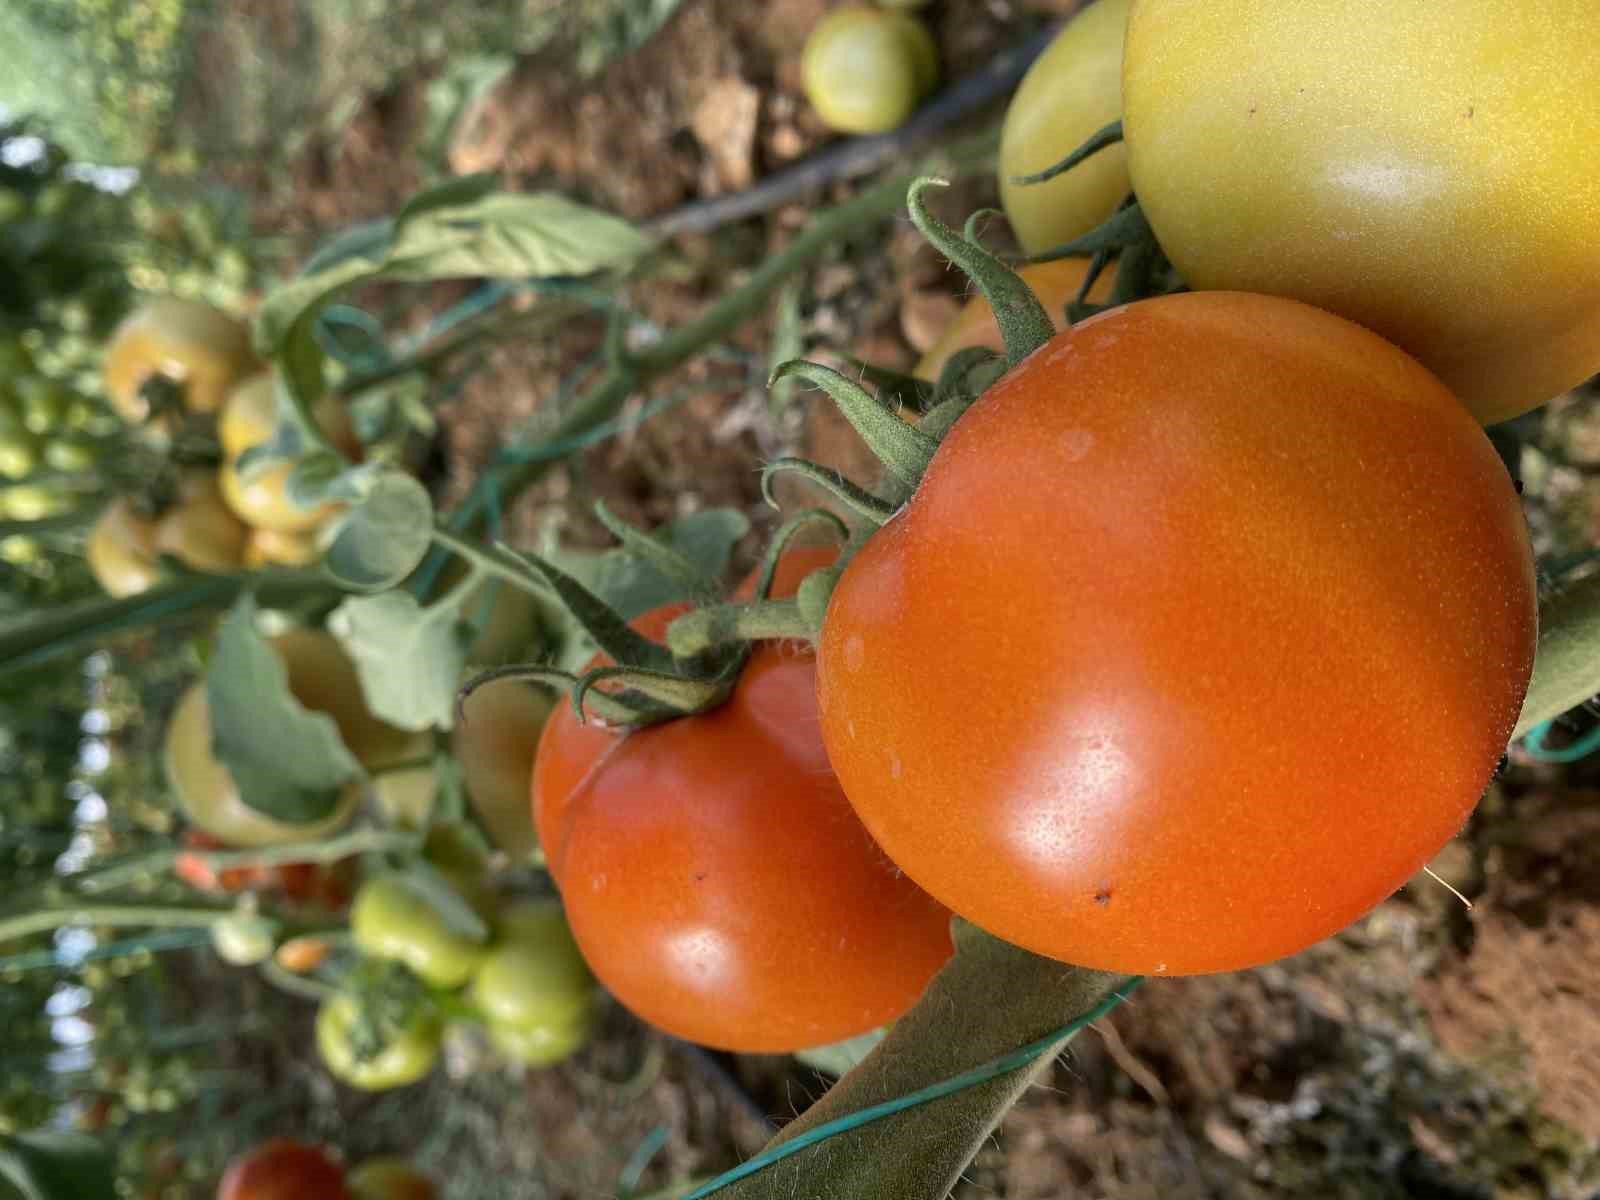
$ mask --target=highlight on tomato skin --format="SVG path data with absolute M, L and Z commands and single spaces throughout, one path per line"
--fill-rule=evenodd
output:
M 1355 324 L 1293 301 L 1233 293 L 1187 293 L 1120 307 L 1064 331 L 993 386 L 950 430 L 910 502 L 853 556 L 829 602 L 817 659 L 818 702 L 828 758 L 867 829 L 905 873 L 960 915 L 1009 942 L 1073 964 L 1126 973 L 1183 974 L 1238 969 L 1290 955 L 1352 923 L 1411 877 L 1465 822 L 1494 772 L 1515 723 L 1530 673 L 1537 623 L 1533 560 L 1517 493 L 1487 438 L 1461 402 L 1411 357 Z
M 558 705 L 541 740 L 532 787 L 537 820 L 552 874 L 562 892 L 572 933 L 594 973 L 616 998 L 645 1020 L 681 1038 L 733 1051 L 778 1053 L 830 1043 L 884 1024 L 911 1006 L 951 952 L 947 911 L 906 879 L 872 842 L 852 812 L 828 766 L 817 727 L 813 657 L 789 644 L 759 643 L 729 701 L 715 710 L 621 736 L 577 721 L 569 704 Z M 791 551 L 774 594 L 787 595 L 811 569 L 833 561 L 835 550 Z M 638 620 L 636 629 L 657 638 L 684 606 L 669 606 Z

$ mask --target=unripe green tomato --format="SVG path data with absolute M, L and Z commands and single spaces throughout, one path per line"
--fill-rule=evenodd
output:
M 246 966 L 260 963 L 273 953 L 275 945 L 276 923 L 255 913 L 236 911 L 216 920 L 209 929 L 214 950 L 223 961 L 233 965 Z
M 19 428 L 0 433 L 0 476 L 10 479 L 21 479 L 32 473 L 38 466 L 40 456 L 38 440 L 31 434 Z
M 71 508 L 71 500 L 61 493 L 41 485 L 15 485 L 0 491 L 0 514 L 12 520 L 23 521 L 34 521 L 61 514 Z
M 55 438 L 44 445 L 44 462 L 54 470 L 72 473 L 87 471 L 98 463 L 101 451 L 94 443 L 70 438 Z
M 471 978 L 485 957 L 485 948 L 454 931 L 440 913 L 428 901 L 424 894 L 404 874 L 381 875 L 364 883 L 355 896 L 350 915 L 350 926 L 355 945 L 367 955 L 399 961 L 431 987 L 456 988 Z
M 436 1020 L 420 1015 L 410 1027 L 397 1035 L 373 1058 L 363 1061 L 357 1059 L 351 1038 L 360 1013 L 353 997 L 338 994 L 322 1004 L 316 1020 L 316 1041 L 321 1056 L 330 1073 L 351 1086 L 368 1091 L 385 1090 L 414 1083 L 428 1074 L 437 1061 L 440 1049 L 440 1032 Z
M 846 7 L 830 11 L 813 29 L 804 46 L 801 63 L 802 85 L 809 101 L 826 124 L 839 131 L 853 133 L 878 133 L 896 128 L 906 120 L 937 78 L 937 52 L 926 29 L 906 14 L 861 7 Z
M 368 1159 L 350 1171 L 346 1179 L 346 1185 L 353 1200 L 437 1200 L 438 1192 L 431 1180 L 405 1160 L 393 1157 Z
M 553 900 L 520 904 L 508 909 L 497 924 L 498 939 L 472 981 L 471 996 L 490 1024 L 521 1027 L 569 1025 L 593 1009 L 595 1001 L 595 982 L 570 932 L 559 903 Z
M 1098 0 L 1074 16 L 1030 68 L 1009 104 L 1002 130 L 997 172 L 1002 205 L 1019 243 L 1027 254 L 1036 254 L 1078 237 L 1107 219 L 1131 190 L 1126 151 L 1122 144 L 1110 146 L 1046 183 L 1020 185 L 1012 179 L 1046 169 L 1065 158 L 1097 131 L 1121 116 L 1121 75 L 1123 40 L 1130 0 Z
M 535 1068 L 550 1066 L 572 1056 L 590 1040 L 594 1023 L 593 1012 L 587 1012 L 572 1021 L 523 1027 L 492 1024 L 486 1027 L 491 1043 L 507 1058 L 526 1066 Z

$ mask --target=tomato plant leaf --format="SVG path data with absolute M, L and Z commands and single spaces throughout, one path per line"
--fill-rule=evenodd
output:
M 353 589 L 375 591 L 394 586 L 416 569 L 426 554 L 432 538 L 434 508 L 425 488 L 415 479 L 398 471 L 384 471 L 371 481 L 370 489 L 344 518 L 325 556 L 324 567 L 338 582 Z
M 329 626 L 354 661 L 368 705 L 374 715 L 402 729 L 449 728 L 453 721 L 456 693 L 466 661 L 466 641 L 463 635 L 463 608 L 469 593 L 459 587 L 425 608 L 409 593 L 399 589 L 346 599 L 329 621 Z
M 957 953 L 934 979 L 916 1006 L 893 1025 L 881 1043 L 802 1116 L 786 1125 L 767 1147 L 773 1149 L 835 1119 L 943 1082 L 1066 1028 L 1112 994 L 1122 978 L 1045 959 L 1014 947 L 958 920 L 953 923 Z M 714 1193 L 719 1200 L 784 1200 L 796 1196 L 891 1196 L 899 1200 L 943 1200 L 1006 1111 L 1051 1063 L 1070 1037 L 1054 1040 L 1025 1066 L 843 1131 L 766 1166 Z
M 331 716 L 305 709 L 291 693 L 284 662 L 255 628 L 256 603 L 248 593 L 242 597 L 222 624 L 205 680 L 214 754 L 232 775 L 244 805 L 284 822 L 303 823 L 319 820 L 332 812 L 344 787 L 362 775 L 362 767 L 343 744 Z
M 383 272 L 392 279 L 415 280 L 478 276 L 499 278 L 579 276 L 629 266 L 652 247 L 653 240 L 626 221 L 553 192 L 523 193 L 489 191 L 473 196 L 452 197 L 453 202 L 408 206 L 397 219 Z
M 88 1197 L 113 1197 L 116 1193 L 116 1159 L 111 1149 L 86 1136 L 38 1130 L 0 1138 L 0 1183 L 10 1184 L 24 1200 L 77 1200 Z

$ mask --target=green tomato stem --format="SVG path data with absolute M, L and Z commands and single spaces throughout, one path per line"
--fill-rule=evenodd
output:
M 676 655 L 687 658 L 697 655 L 713 647 L 735 642 L 762 639 L 786 639 L 813 640 L 819 632 L 805 620 L 797 601 L 790 599 L 741 604 L 713 605 L 691 611 L 679 617 L 668 627 L 668 644 Z
M 68 926 L 85 925 L 116 927 L 177 928 L 208 928 L 234 911 L 232 907 L 214 907 L 190 904 L 163 906 L 108 905 L 81 905 L 39 909 L 0 920 L 0 943 L 34 934 Z

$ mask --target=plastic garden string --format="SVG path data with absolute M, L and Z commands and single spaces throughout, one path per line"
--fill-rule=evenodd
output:
M 686 1194 L 680 1200 L 701 1200 L 806 1148 L 856 1128 L 988 1081 L 1027 1065 L 1053 1046 L 1113 1011 L 1143 982 L 1143 976 L 1131 976 L 1103 1001 L 1062 1028 L 997 1059 L 891 1100 L 872 1105 L 823 1124 L 779 1145 L 764 1151 L 742 1164 Z
M 1555 722 L 1545 721 L 1534 727 L 1524 738 L 1523 747 L 1526 753 L 1540 762 L 1552 764 L 1571 764 L 1579 761 L 1600 748 L 1600 726 L 1596 727 L 1568 746 L 1550 749 L 1545 743 Z

